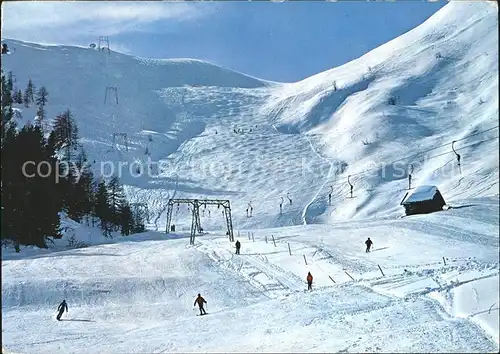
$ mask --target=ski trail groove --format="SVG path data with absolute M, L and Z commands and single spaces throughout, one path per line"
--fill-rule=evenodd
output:
M 330 166 L 329 170 L 324 182 L 316 193 L 308 204 L 304 208 L 302 213 L 302 217 L 303 225 L 307 225 L 307 215 L 309 207 L 310 207 L 324 188 L 331 176 L 333 168 L 334 168 L 334 163 L 319 154 L 314 147 L 310 138 L 306 135 L 304 135 L 306 139 L 307 139 L 312 150 L 320 159 L 327 162 Z
M 269 277 L 275 280 L 282 285 L 287 288 L 291 291 L 299 291 L 304 289 L 304 285 L 301 282 L 293 280 L 295 276 L 291 274 L 287 274 L 284 270 L 276 266 L 271 266 L 268 262 L 267 265 L 264 261 L 249 255 L 240 255 L 245 261 L 253 266 Z

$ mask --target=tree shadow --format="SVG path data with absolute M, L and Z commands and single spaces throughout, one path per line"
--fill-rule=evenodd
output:
M 98 252 L 94 253 L 74 252 L 74 249 L 60 249 L 54 248 L 56 249 L 49 249 L 48 253 L 40 254 L 25 255 L 21 255 L 21 253 L 17 254 L 13 254 L 12 256 L 8 255 L 3 256 L 2 260 L 32 259 L 47 258 L 65 256 L 110 256 L 117 257 L 122 255 L 117 254 L 105 253 L 100 253 Z M 80 249 L 85 249 L 85 247 Z
M 273 252 L 269 252 L 253 253 L 242 253 L 242 255 L 254 256 L 255 255 L 267 255 L 272 254 L 285 253 L 288 251 L 275 251 Z
M 85 319 L 61 319 L 61 321 L 71 321 L 86 322 L 94 322 L 96 321 Z
M 191 181 L 191 186 L 187 183 L 182 183 L 173 181 L 169 178 L 158 177 L 148 182 L 147 187 L 151 190 L 177 190 L 180 192 L 195 194 L 199 194 L 209 196 L 224 196 L 233 195 L 233 196 L 241 194 L 240 192 L 228 190 L 216 189 L 212 189 L 200 187 L 196 185 L 197 181 Z
M 66 256 L 106 256 L 119 257 L 123 256 L 119 254 L 107 253 L 103 253 L 97 252 L 93 253 L 87 252 L 73 252 L 69 251 L 67 251 L 53 252 L 58 254 L 48 255 L 46 256 L 49 257 L 54 257 L 63 255 Z
M 298 235 L 290 235 L 275 237 L 275 240 L 289 239 L 290 238 L 300 237 L 302 235 L 296 234 Z M 272 238 L 270 237 L 268 237 L 268 241 L 272 241 Z
M 459 209 L 466 208 L 470 207 L 477 206 L 477 204 L 470 204 L 468 205 L 452 206 L 450 206 L 450 209 Z

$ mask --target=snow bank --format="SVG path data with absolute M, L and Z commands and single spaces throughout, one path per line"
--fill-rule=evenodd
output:
M 499 335 L 500 331 L 499 324 L 499 275 L 497 274 L 494 276 L 478 280 L 474 282 L 468 283 L 452 290 L 453 304 L 453 314 L 458 317 L 465 317 L 479 324 L 489 335 L 493 337 L 497 344 L 499 343 Z

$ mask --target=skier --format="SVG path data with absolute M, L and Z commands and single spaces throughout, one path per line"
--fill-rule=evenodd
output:
M 2 47 L 1 54 L 8 54 L 9 50 L 8 51 L 8 47 L 6 43 L 5 43 L 1 45 L 3 46 Z
M 195 300 L 194 305 L 195 307 L 197 303 L 198 304 L 200 311 L 200 315 L 202 315 L 206 314 L 206 312 L 203 306 L 204 303 L 207 303 L 205 299 L 199 294 L 198 293 L 198 297 Z
M 238 254 L 239 256 L 240 252 L 241 244 L 238 239 L 235 244 L 236 248 L 236 254 Z
M 370 249 L 373 244 L 373 243 L 369 237 L 368 238 L 365 242 L 366 246 L 366 253 L 370 252 Z
M 308 286 L 308 290 L 312 290 L 312 285 L 313 277 L 311 273 L 309 271 L 306 279 L 307 279 Z
M 56 318 L 57 318 L 58 321 L 61 321 L 61 317 L 64 312 L 65 309 L 67 313 L 68 312 L 68 308 L 67 304 L 65 300 L 63 300 L 58 307 L 58 310 L 59 312 Z

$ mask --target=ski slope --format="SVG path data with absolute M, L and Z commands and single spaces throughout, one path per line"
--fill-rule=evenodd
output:
M 248 240 L 246 231 L 241 230 L 242 251 L 238 257 L 224 234 L 212 234 L 198 237 L 195 246 L 188 246 L 188 235 L 166 235 L 152 232 L 98 245 L 101 240 L 94 238 L 95 246 L 54 252 L 48 251 L 27 255 L 4 252 L 2 294 L 3 345 L 15 352 L 57 352 L 72 353 L 95 352 L 258 352 L 262 351 L 297 352 L 309 351 L 324 352 L 494 352 L 498 350 L 498 200 L 486 198 L 474 201 L 474 206 L 449 211 L 451 215 L 435 215 L 382 222 L 359 222 L 336 226 L 318 225 L 248 231 L 253 233 L 253 240 Z M 207 299 L 208 315 L 198 318 L 192 302 L 198 292 Z M 55 320 L 57 303 L 64 298 L 68 301 L 69 310 L 61 324 Z M 366 254 L 361 246 L 368 234 L 376 241 L 372 253 Z M 314 275 L 313 292 L 306 292 L 305 277 L 308 270 Z M 380 275 L 378 264 L 386 275 Z
M 67 46 L 48 46 L 5 39 L 13 53 L 2 57 L 2 69 L 14 71 L 20 89 L 31 78 L 36 86 L 45 85 L 49 91 L 48 118 L 70 109 L 78 122 L 81 139 L 96 175 L 126 162 L 120 176 L 133 202 L 147 202 L 151 215 L 148 232 L 125 238 L 104 239 L 97 230 L 63 219 L 69 231 L 48 250 L 25 248 L 18 255 L 9 248 L 2 249 L 2 343 L 11 352 L 221 352 L 279 351 L 284 352 L 498 352 L 499 331 L 498 68 L 498 8 L 489 2 L 451 2 L 420 26 L 353 61 L 293 84 L 266 81 L 193 59 L 154 60 Z M 165 235 L 166 203 L 170 197 L 230 199 L 236 236 L 243 243 L 240 257 L 225 236 L 222 212 L 214 208 L 202 211 L 201 220 L 205 232 L 189 247 L 190 212 L 184 206 L 174 210 L 173 221 L 178 233 Z M 413 164 L 412 185 L 437 185 L 451 209 L 438 213 L 401 218 L 404 209 L 399 205 L 408 188 L 408 165 Z M 207 317 L 196 317 L 192 305 L 198 292 L 208 300 Z M 55 320 L 57 304 L 65 297 L 70 308 L 61 324 Z M 18 107 L 24 123 L 32 120 L 37 108 Z M 72 235 L 91 246 L 75 249 L 66 245 Z M 310 270 L 314 277 L 313 292 L 306 292 L 305 277 Z M 104 103 L 106 87 L 117 87 L 118 105 L 111 94 Z M 127 133 L 128 151 L 120 137 L 113 146 L 113 133 Z M 363 242 L 370 236 L 374 243 L 373 253 L 365 253 Z M 450 145 L 453 140 L 461 158 L 460 171 Z M 150 163 L 152 173 L 134 177 L 137 165 L 147 171 Z M 355 188 L 349 199 L 348 175 Z M 253 216 L 246 216 L 250 204 Z

